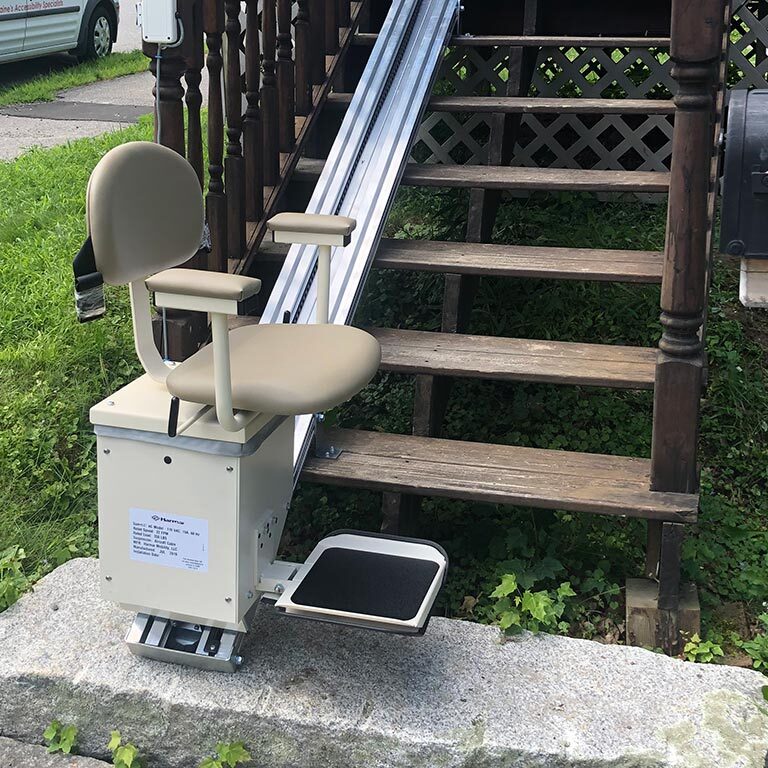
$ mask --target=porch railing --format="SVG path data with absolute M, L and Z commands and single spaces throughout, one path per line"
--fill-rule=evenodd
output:
M 344 0 L 179 0 L 178 7 L 183 39 L 179 47 L 162 49 L 158 60 L 157 46 L 145 44 L 144 53 L 150 58 L 159 108 L 154 133 L 160 142 L 185 156 L 196 171 L 205 196 L 210 252 L 203 248 L 190 265 L 226 272 L 232 260 L 241 261 L 259 236 L 259 223 L 275 204 L 310 124 L 330 87 L 330 82 L 366 3 Z M 202 123 L 203 92 L 207 87 L 207 126 Z

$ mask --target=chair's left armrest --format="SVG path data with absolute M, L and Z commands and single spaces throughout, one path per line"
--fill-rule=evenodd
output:
M 144 280 L 147 289 L 155 294 L 155 306 L 163 308 L 181 309 L 231 315 L 246 315 L 253 307 L 255 297 L 261 287 L 261 280 L 239 275 L 191 269 L 173 268 L 156 274 Z

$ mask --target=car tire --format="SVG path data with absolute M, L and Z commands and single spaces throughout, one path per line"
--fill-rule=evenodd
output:
M 86 34 L 84 48 L 81 58 L 85 60 L 95 60 L 106 57 L 111 53 L 115 36 L 115 26 L 114 19 L 105 6 L 101 5 L 94 10 L 89 19 Z

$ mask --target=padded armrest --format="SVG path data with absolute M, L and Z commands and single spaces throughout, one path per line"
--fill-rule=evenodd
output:
M 243 276 L 195 269 L 173 268 L 158 273 L 146 279 L 145 284 L 150 291 L 162 293 L 241 302 L 255 295 L 260 291 L 261 283 L 259 279 Z
M 349 217 L 329 215 L 285 212 L 273 216 L 267 223 L 267 227 L 274 232 L 298 232 L 309 235 L 349 237 L 356 226 L 356 220 Z

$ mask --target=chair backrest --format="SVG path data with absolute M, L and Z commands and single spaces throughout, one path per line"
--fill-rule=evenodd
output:
M 91 175 L 86 194 L 86 216 L 97 268 L 107 284 L 120 285 L 144 278 L 159 271 L 180 265 L 193 256 L 200 246 L 204 224 L 204 209 L 201 188 L 194 170 L 184 158 L 169 148 L 149 142 L 131 142 L 112 149 L 98 163 Z

